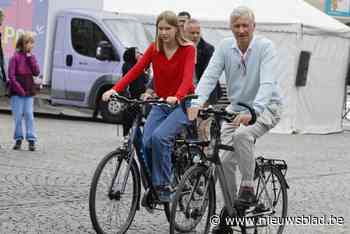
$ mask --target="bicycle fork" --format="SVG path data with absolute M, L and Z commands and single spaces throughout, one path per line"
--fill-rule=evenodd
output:
M 122 168 L 121 166 L 123 159 L 124 158 L 118 158 L 118 164 L 115 170 L 111 183 L 108 196 L 109 194 L 110 199 L 113 199 L 120 200 L 121 196 L 125 191 L 126 186 L 130 171 L 130 168 L 133 161 L 135 151 L 131 151 L 128 155 L 129 156 L 125 159 L 127 163 L 126 167 L 122 175 L 123 180 L 121 186 L 118 185 L 120 185 L 118 178 L 117 178 L 119 170 Z

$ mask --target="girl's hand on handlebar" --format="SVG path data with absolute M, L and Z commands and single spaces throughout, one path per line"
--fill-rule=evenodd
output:
M 111 95 L 116 94 L 114 93 L 118 93 L 113 89 L 109 89 L 111 90 L 107 90 L 107 91 L 103 93 L 102 98 L 102 100 L 106 102 L 107 101 L 110 99 Z
M 170 104 L 170 105 L 174 105 L 178 103 L 180 101 L 176 98 L 178 97 L 170 96 L 166 98 L 166 102 Z
M 141 97 L 142 100 L 145 101 L 153 97 L 153 95 L 147 92 L 146 92 L 142 94 Z
M 146 91 L 141 95 L 141 99 L 144 101 L 145 101 L 151 98 L 156 98 L 157 96 L 155 92 L 153 91 L 155 90 L 150 89 L 146 89 Z

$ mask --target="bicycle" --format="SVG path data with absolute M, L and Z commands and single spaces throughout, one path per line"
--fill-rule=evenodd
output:
M 220 123 L 223 121 L 231 122 L 235 115 L 228 113 L 224 110 L 215 110 L 211 108 L 200 110 L 199 115 L 203 118 L 211 117 L 213 120 L 210 130 L 209 152 L 202 157 L 199 163 L 194 165 L 186 171 L 176 191 L 175 197 L 172 203 L 170 222 L 170 233 L 173 234 L 176 229 L 175 222 L 178 226 L 180 222 L 176 218 L 183 218 L 181 229 L 188 232 L 200 228 L 199 233 L 209 233 L 211 226 L 222 225 L 225 223 L 231 227 L 224 229 L 229 233 L 236 231 L 246 234 L 247 229 L 253 229 L 255 234 L 263 232 L 268 232 L 270 228 L 276 228 L 276 230 L 268 233 L 282 233 L 284 228 L 283 220 L 287 215 L 288 202 L 287 191 L 289 187 L 285 178 L 287 170 L 287 165 L 284 160 L 272 159 L 261 157 L 256 158 L 256 163 L 254 179 L 257 202 L 251 206 L 237 202 L 232 204 L 229 193 L 227 183 L 219 155 L 219 150 L 223 150 L 234 151 L 234 147 L 221 144 L 220 137 Z M 224 207 L 218 216 L 214 215 L 216 202 L 215 191 L 215 183 L 217 177 L 221 186 L 224 202 Z M 279 215 L 276 220 L 282 220 L 281 224 L 274 226 L 268 225 L 273 215 Z M 256 115 L 253 109 L 246 105 L 239 103 L 239 105 L 247 107 L 252 116 L 253 124 L 256 120 Z M 199 187 L 204 191 L 200 194 L 196 193 Z M 206 223 L 198 225 L 203 218 Z
M 123 145 L 105 156 L 98 165 L 93 176 L 90 189 L 89 204 L 90 217 L 94 228 L 97 233 L 125 233 L 133 221 L 136 211 L 140 209 L 140 200 L 142 205 L 151 213 L 162 205 L 168 221 L 170 216 L 170 207 L 169 203 L 160 204 L 154 189 L 152 186 L 150 170 L 140 150 L 136 142 L 140 140 L 140 130 L 143 123 L 143 115 L 140 109 L 146 105 L 170 105 L 158 99 L 152 99 L 144 101 L 132 99 L 117 95 L 110 97 L 126 104 L 127 108 L 136 108 L 136 117 L 130 130 L 129 137 L 124 141 Z M 175 143 L 172 159 L 173 163 L 174 187 L 179 182 L 185 170 L 192 165 L 192 158 L 196 156 L 197 152 L 200 152 L 200 148 L 187 142 L 186 139 L 178 139 Z M 141 182 L 146 192 L 141 200 Z M 194 95 L 185 97 L 181 105 L 186 101 L 195 97 Z M 126 214 L 121 213 L 123 207 L 128 210 Z

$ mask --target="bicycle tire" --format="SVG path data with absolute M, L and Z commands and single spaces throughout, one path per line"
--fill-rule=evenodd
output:
M 279 234 L 283 233 L 283 232 L 285 225 L 284 220 L 287 217 L 288 203 L 287 185 L 284 176 L 281 171 L 277 168 L 273 166 L 269 166 L 263 165 L 256 171 L 261 171 L 266 175 L 267 173 L 267 182 L 269 183 L 273 183 L 273 181 L 278 182 L 278 185 L 274 185 L 272 184 L 272 188 L 274 188 L 279 191 L 278 192 L 270 191 L 269 194 L 272 194 L 273 199 L 273 203 L 272 205 L 274 209 L 276 208 L 278 201 L 279 198 L 281 197 L 282 200 L 280 205 L 281 205 L 280 215 L 280 216 L 275 218 L 277 218 L 284 221 L 279 223 L 281 225 L 270 225 L 271 227 L 276 228 L 276 231 L 268 232 L 269 233 L 275 233 Z M 258 204 L 265 204 L 262 200 L 262 190 L 260 185 L 256 189 Z M 261 179 L 261 177 L 257 175 L 256 180 L 257 180 Z M 269 177 L 268 173 L 272 173 Z M 264 233 L 260 231 L 259 231 L 258 233 Z M 255 227 L 256 230 L 259 227 Z
M 175 230 L 183 233 L 185 232 L 189 232 L 196 228 L 198 224 L 198 222 L 193 225 L 186 227 L 175 221 L 176 217 L 176 213 L 178 212 L 177 207 L 181 199 L 183 199 L 183 194 L 186 189 L 188 190 L 187 185 L 188 180 L 192 179 L 191 184 L 196 178 L 200 178 L 203 176 L 207 179 L 206 182 L 209 183 L 206 191 L 204 191 L 205 197 L 208 193 L 208 199 L 207 206 L 204 210 L 204 216 L 206 212 L 208 213 L 207 218 L 205 222 L 204 232 L 199 233 L 209 233 L 210 225 L 210 217 L 214 215 L 215 211 L 216 200 L 215 195 L 215 185 L 214 181 L 212 177 L 208 175 L 208 167 L 202 164 L 196 164 L 187 170 L 182 179 L 176 191 L 175 198 L 172 203 L 171 211 L 170 224 L 170 232 L 171 234 L 175 233 Z M 203 218 L 203 214 L 199 218 L 199 222 Z
M 101 160 L 96 169 L 94 173 L 90 188 L 89 201 L 89 211 L 94 230 L 99 234 L 116 233 L 124 233 L 127 231 L 133 220 L 140 200 L 141 186 L 139 171 L 136 162 L 132 160 L 129 173 L 126 174 L 129 180 L 131 174 L 132 178 L 131 182 L 132 184 L 132 195 L 131 197 L 132 199 L 129 211 L 127 215 L 123 215 L 123 217 L 127 217 L 117 230 L 112 230 L 112 220 L 109 224 L 101 218 L 106 215 L 107 211 L 103 210 L 96 209 L 97 202 L 106 202 L 108 203 L 117 202 L 117 199 L 113 200 L 109 197 L 108 193 L 109 189 L 101 193 L 105 199 L 100 201 L 96 201 L 96 196 L 100 195 L 98 189 L 99 183 L 102 178 L 101 177 L 109 162 L 112 162 L 112 160 L 116 160 L 115 170 L 112 174 L 114 173 L 112 180 L 114 179 L 113 186 L 118 183 L 118 176 L 123 170 L 122 166 L 125 164 L 125 166 L 129 166 L 129 164 L 126 160 L 125 154 L 127 154 L 117 150 L 108 154 Z M 111 180 L 109 177 L 106 183 L 107 187 L 111 186 Z M 115 203 L 111 204 L 108 204 L 108 208 L 114 207 Z M 118 208 L 117 212 L 112 213 L 117 215 L 121 212 Z M 124 197 L 131 198 L 126 193 Z M 121 199 L 124 194 L 119 194 Z M 110 217 L 111 220 L 115 217 Z
M 177 152 L 174 156 L 175 161 L 173 165 L 174 165 L 174 181 L 171 185 L 176 188 L 180 183 L 183 176 L 186 172 L 186 170 L 193 166 L 193 158 L 198 155 L 201 159 L 205 157 L 205 155 L 201 148 L 197 146 L 193 146 L 181 145 L 178 149 L 173 152 Z M 170 209 L 171 209 L 169 204 L 165 204 L 164 208 L 165 214 L 168 221 L 170 224 L 170 217 L 171 213 Z M 183 160 L 179 163 L 178 164 L 179 157 Z

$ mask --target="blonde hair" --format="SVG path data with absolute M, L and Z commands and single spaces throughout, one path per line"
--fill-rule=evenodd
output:
M 175 39 L 180 46 L 184 46 L 190 44 L 191 44 L 191 42 L 185 38 L 182 34 L 178 25 L 178 19 L 175 13 L 171 11 L 165 11 L 158 15 L 156 22 L 156 34 L 155 41 L 156 49 L 163 52 L 164 50 L 164 48 L 162 40 L 159 38 L 158 27 L 160 21 L 163 20 L 170 25 L 174 27 L 176 27 L 177 31 L 175 37 Z
M 16 43 L 16 50 L 19 52 L 25 52 L 25 45 L 30 42 L 34 43 L 35 42 L 34 39 L 33 34 L 32 34 L 28 32 L 23 34 L 21 34 Z

